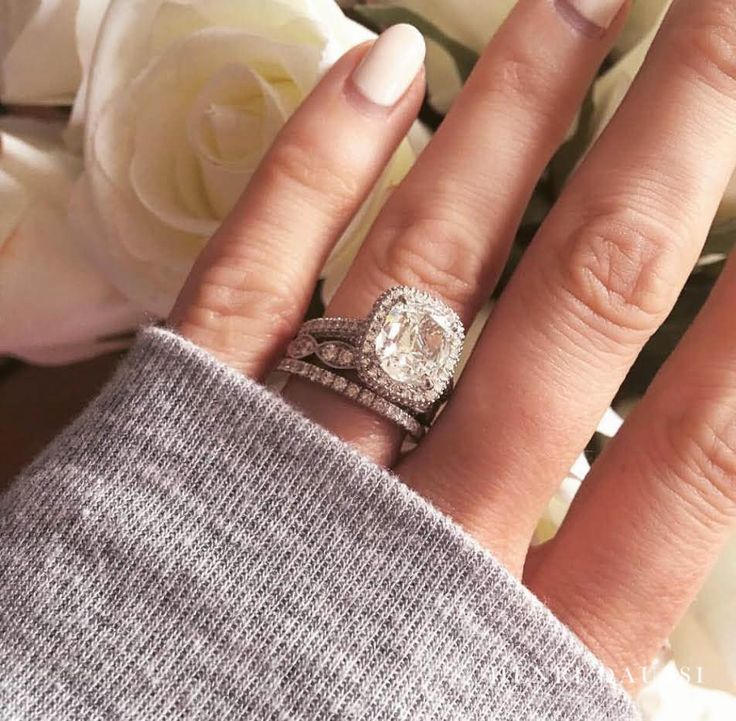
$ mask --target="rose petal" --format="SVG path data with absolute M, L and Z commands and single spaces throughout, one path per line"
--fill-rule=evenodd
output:
M 264 74 L 271 83 L 288 83 L 295 73 L 305 79 L 311 64 L 313 85 L 317 69 L 317 57 L 300 48 L 288 48 L 261 38 L 249 37 L 238 31 L 212 29 L 201 31 L 190 37 L 176 43 L 157 59 L 132 85 L 125 102 L 128 107 L 137 109 L 130 175 L 132 185 L 141 203 L 162 222 L 177 230 L 200 235 L 210 235 L 216 229 L 216 222 L 226 214 L 244 187 L 246 178 L 227 172 L 215 178 L 213 173 L 205 177 L 204 187 L 212 192 L 210 198 L 215 212 L 207 217 L 193 217 L 176 194 L 175 178 L 177 157 L 188 149 L 190 133 L 186 121 L 188 114 L 202 115 L 206 110 L 210 93 L 238 88 L 231 75 L 245 84 L 238 90 L 241 98 L 255 94 L 266 101 L 260 111 L 268 131 L 259 133 L 251 147 L 251 157 L 244 159 L 252 168 L 263 154 L 283 122 L 283 113 L 274 95 L 259 75 Z M 199 132 L 200 148 L 213 159 L 218 151 L 213 144 L 235 143 L 222 132 L 208 144 Z M 185 62 L 189 68 L 183 79 L 179 70 Z M 179 169 L 191 166 L 180 159 Z M 209 171 L 216 168 L 209 162 Z
M 189 139 L 200 157 L 221 164 L 242 169 L 251 169 L 274 139 L 283 124 L 299 102 L 300 97 L 290 78 L 279 79 L 275 86 L 246 64 L 229 64 L 218 71 L 203 88 L 190 109 L 188 121 Z M 292 92 L 284 91 L 288 87 Z
M 208 0 L 190 0 L 190 4 L 206 19 L 209 25 L 244 29 L 251 35 L 268 38 L 286 45 L 298 47 L 310 46 L 322 49 L 333 41 L 336 32 L 340 32 L 345 24 L 344 15 L 332 0 L 269 0 L 268 4 L 259 0 L 219 0 L 215 2 Z M 333 63 L 335 58 L 325 58 Z
M 180 231 L 161 222 L 143 206 L 130 185 L 129 175 L 134 149 L 134 134 L 136 126 L 136 106 L 130 102 L 130 95 L 122 94 L 107 106 L 98 118 L 93 131 L 88 131 L 85 190 L 82 195 L 84 202 L 74 205 L 75 209 L 84 208 L 87 216 L 93 212 L 86 200 L 105 210 L 98 215 L 104 231 L 101 236 L 82 235 L 89 251 L 93 252 L 119 288 L 140 304 L 158 313 L 172 305 L 176 291 L 171 291 L 172 282 L 180 282 L 204 242 L 202 237 Z M 154 287 L 159 280 L 167 287 L 162 298 L 162 289 Z M 153 303 L 149 308 L 148 299 Z
M 94 123 L 100 115 L 103 108 L 114 98 L 124 91 L 131 79 L 138 74 L 149 60 L 149 36 L 148 32 L 154 23 L 156 15 L 164 0 L 112 0 L 100 29 L 91 64 L 88 81 L 86 117 Z M 86 134 L 86 144 L 92 143 L 94 136 L 93 126 Z
M 0 353 L 30 357 L 31 349 L 41 349 L 51 346 L 90 344 L 95 338 L 124 331 L 134 326 L 141 319 L 141 313 L 113 289 L 90 262 L 79 252 L 70 238 L 70 232 L 63 215 L 51 206 L 32 202 L 11 236 L 6 239 L 0 250 L 0 306 L 3 310 L 0 326 Z
M 6 103 L 27 104 L 71 104 L 81 80 L 82 72 L 76 49 L 75 28 L 78 0 L 42 0 L 9 49 L 2 62 L 2 101 Z
M 66 205 L 70 184 L 79 174 L 82 168 L 82 159 L 67 152 L 60 139 L 63 128 L 61 124 L 7 116 L 0 119 L 0 167 L 24 187 L 27 191 L 60 208 Z
M 77 246 L 66 220 L 68 202 L 73 184 L 82 167 L 81 160 L 64 149 L 61 138 L 63 125 L 10 117 L 0 121 L 0 193 L 7 202 L 0 203 L 0 326 L 0 352 L 26 358 L 37 362 L 74 359 L 84 349 L 85 354 L 104 350 L 109 346 L 97 344 L 100 337 L 130 329 L 140 318 L 140 313 L 109 284 Z M 46 353 L 51 345 L 57 350 L 52 354 Z
M 250 179 L 253 172 L 293 108 L 286 107 L 271 85 L 247 65 L 228 65 L 221 69 L 202 90 L 190 109 L 187 123 L 188 139 L 198 159 L 204 179 L 205 192 L 218 218 L 223 218 L 230 210 Z M 279 85 L 291 85 L 288 80 Z
M 83 148 L 83 127 L 86 105 L 87 87 L 94 48 L 104 16 L 109 6 L 110 0 L 78 0 L 79 6 L 76 18 L 75 32 L 77 52 L 82 70 L 82 78 L 75 98 L 69 123 L 64 138 L 66 143 L 69 148 L 78 152 Z
M 176 233 L 164 227 L 152 228 L 153 220 L 134 198 L 127 196 L 109 182 L 102 173 L 97 173 L 97 194 L 93 196 L 87 178 L 81 178 L 73 192 L 70 210 L 70 218 L 75 236 L 113 284 L 136 305 L 159 317 L 167 316 L 196 256 L 204 244 L 203 239 Z M 127 236 L 142 238 L 137 248 L 146 257 L 142 258 L 130 252 L 130 243 L 125 240 Z M 96 209 L 99 204 L 109 216 L 103 224 Z M 106 233 L 110 234 L 104 243 L 98 242 Z

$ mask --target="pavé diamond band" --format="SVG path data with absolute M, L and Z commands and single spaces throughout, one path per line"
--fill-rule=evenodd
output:
M 306 379 L 330 389 L 387 418 L 408 432 L 413 439 L 419 441 L 425 432 L 425 426 L 410 413 L 381 397 L 359 383 L 348 379 L 336 373 L 305 361 L 289 358 L 285 358 L 278 364 L 277 369 Z
M 459 359 L 464 339 L 464 330 L 458 315 L 440 299 L 424 291 L 399 285 L 383 293 L 376 301 L 366 319 L 336 318 L 319 318 L 305 322 L 296 338 L 288 345 L 287 356 L 277 367 L 281 370 L 307 378 L 340 393 L 385 416 L 405 429 L 415 438 L 420 437 L 440 404 L 447 396 L 452 386 L 453 373 Z

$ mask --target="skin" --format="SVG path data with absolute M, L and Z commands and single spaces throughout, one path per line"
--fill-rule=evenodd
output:
M 593 468 L 557 537 L 544 546 L 527 551 L 536 520 L 591 434 L 644 343 L 667 317 L 699 253 L 736 161 L 736 2 L 729 0 L 676 0 L 643 68 L 619 112 L 568 183 L 494 311 L 445 412 L 417 450 L 399 460 L 400 433 L 385 420 L 320 387 L 291 381 L 285 395 L 308 415 L 385 466 L 461 524 L 516 574 L 621 678 L 633 687 L 693 598 L 736 523 L 736 331 L 731 310 L 736 302 L 736 258 L 727 266 L 708 304 L 633 414 Z M 327 311 L 329 315 L 364 316 L 381 290 L 397 284 L 417 285 L 443 297 L 469 322 L 496 283 L 522 213 L 541 171 L 563 138 L 591 80 L 624 21 L 626 6 L 606 32 L 574 20 L 568 6 L 543 0 L 521 0 L 487 49 L 435 138 L 386 205 Z M 394 107 L 384 110 L 365 103 L 351 86 L 350 74 L 368 48 L 362 45 L 338 62 L 283 130 L 252 183 L 200 257 L 173 311 L 171 323 L 185 336 L 251 377 L 264 378 L 298 328 L 323 262 L 414 118 L 425 90 L 422 74 Z

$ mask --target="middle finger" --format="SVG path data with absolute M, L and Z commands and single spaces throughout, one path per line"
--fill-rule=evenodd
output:
M 333 316 L 364 316 L 379 293 L 394 285 L 410 285 L 430 290 L 451 304 L 467 324 L 491 290 L 504 263 L 524 209 L 540 175 L 571 124 L 594 73 L 607 52 L 623 18 L 624 0 L 555 0 L 520 0 L 481 58 L 457 102 L 401 187 L 392 195 L 327 310 Z M 296 381 L 286 392 L 316 420 L 382 463 L 390 463 L 398 447 L 399 433 L 389 422 L 321 388 Z M 590 11 L 594 4 L 599 9 L 589 16 L 597 23 L 611 25 L 606 31 L 581 16 L 574 5 Z

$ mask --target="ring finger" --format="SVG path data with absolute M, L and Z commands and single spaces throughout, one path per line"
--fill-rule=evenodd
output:
M 364 316 L 379 293 L 394 285 L 412 285 L 432 291 L 453 305 L 467 325 L 491 290 L 504 263 L 525 206 L 544 167 L 569 128 L 594 73 L 604 57 L 622 21 L 624 0 L 603 0 L 595 4 L 585 0 L 546 1 L 520 0 L 481 58 L 456 103 L 403 184 L 394 193 L 380 215 L 347 276 L 327 309 L 327 315 Z M 297 380 L 287 390 L 287 395 L 318 421 L 383 464 L 390 464 L 400 444 L 400 432 L 384 419 L 318 387 Z M 605 31 L 575 10 L 576 6 L 587 12 L 596 7 L 591 19 L 609 28 Z
M 620 676 L 635 686 L 644 680 L 637 669 L 645 668 L 692 600 L 736 524 L 736 333 L 732 313 L 736 300 L 736 256 L 731 257 L 704 309 L 623 427 L 593 467 L 555 539 L 535 550 L 533 563 L 527 564 L 525 581 L 578 636 Z

